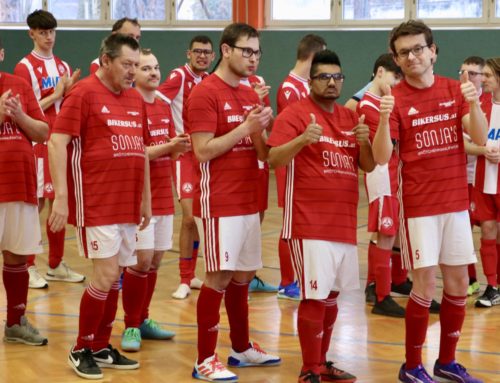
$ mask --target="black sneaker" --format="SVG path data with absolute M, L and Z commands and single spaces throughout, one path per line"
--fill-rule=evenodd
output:
M 102 379 L 103 375 L 101 370 L 94 359 L 91 350 L 86 348 L 74 352 L 74 346 L 70 352 L 68 358 L 68 363 L 76 373 L 79 376 L 86 379 Z
M 432 299 L 431 304 L 429 308 L 430 313 L 437 314 L 439 314 L 441 306 L 441 304 L 436 301 L 437 300 Z
M 391 283 L 391 295 L 395 297 L 409 296 L 412 289 L 413 283 L 408 278 L 406 281 L 400 284 L 397 284 Z
M 374 314 L 392 317 L 403 318 L 405 317 L 405 309 L 393 300 L 388 294 L 381 302 L 376 302 L 371 312 Z
M 93 353 L 93 356 L 98 366 L 102 368 L 109 368 L 120 369 L 125 370 L 138 369 L 140 365 L 139 362 L 129 359 L 119 353 L 117 349 L 115 349 L 109 344 L 108 347 L 100 350 Z
M 298 383 L 319 383 L 321 382 L 320 377 L 320 375 L 315 374 L 311 371 L 308 371 L 303 373 L 299 376 Z
M 476 300 L 475 305 L 477 307 L 491 307 L 496 305 L 500 305 L 500 293 L 498 289 L 498 288 L 488 285 L 486 288 L 484 293 Z
M 375 283 L 373 282 L 367 285 L 365 289 L 365 302 L 370 305 L 374 305 L 375 304 L 377 300 Z

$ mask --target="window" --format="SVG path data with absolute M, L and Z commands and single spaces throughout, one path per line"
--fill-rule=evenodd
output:
M 344 0 L 342 14 L 344 20 L 372 20 L 403 19 L 405 14 L 405 7 L 404 0 L 396 0 L 389 2 L 385 0 Z
M 165 7 L 165 0 L 112 0 L 111 5 L 111 18 L 115 20 L 123 18 L 123 17 L 136 18 L 141 22 L 149 20 L 165 20 L 166 16 Z
M 417 17 L 425 19 L 448 18 L 480 18 L 483 14 L 482 0 L 455 1 L 453 0 L 419 0 L 417 4 Z
M 496 17 L 500 17 L 500 0 L 496 0 L 496 11 L 495 13 Z
M 48 11 L 52 13 L 57 20 L 101 20 L 101 0 L 49 0 L 48 5 Z
M 200 20 L 217 20 L 232 21 L 232 0 L 176 0 L 175 4 L 176 8 L 176 19 L 179 20 L 191 21 Z
M 331 5 L 330 0 L 272 0 L 272 19 L 277 20 L 329 20 L 331 17 Z
M 27 15 L 36 10 L 42 8 L 42 0 L 0 0 L 0 23 L 20 23 L 25 24 Z

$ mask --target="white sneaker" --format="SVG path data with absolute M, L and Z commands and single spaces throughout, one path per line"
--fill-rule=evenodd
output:
M 254 342 L 250 342 L 250 347 L 246 351 L 239 353 L 235 352 L 232 348 L 230 355 L 228 359 L 228 365 L 234 367 L 264 366 L 273 366 L 281 364 L 281 358 L 277 356 L 269 354 L 262 350 L 258 344 Z
M 202 364 L 195 363 L 194 368 L 192 373 L 192 377 L 198 379 L 213 382 L 237 382 L 239 378 L 235 374 L 228 370 L 219 360 L 217 354 L 214 355 L 205 359 Z
M 185 299 L 190 295 L 191 291 L 191 289 L 189 285 L 183 283 L 179 285 L 177 289 L 173 294 L 172 292 L 172 297 L 176 299 Z
M 75 283 L 82 282 L 85 280 L 85 276 L 75 272 L 68 266 L 62 261 L 61 261 L 59 265 L 54 269 L 49 267 L 45 277 L 47 280 L 54 281 L 72 282 Z
M 201 289 L 202 285 L 203 285 L 203 281 L 195 277 L 190 281 L 190 288 L 193 289 L 197 289 L 197 290 Z
M 29 268 L 28 266 L 29 280 L 29 288 L 36 289 L 43 289 L 48 287 L 48 283 L 47 282 L 39 273 L 36 267 L 37 266 L 30 266 Z

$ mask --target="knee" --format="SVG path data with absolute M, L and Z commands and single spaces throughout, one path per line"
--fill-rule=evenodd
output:
M 481 237 L 484 239 L 497 239 L 497 225 L 495 221 L 485 221 L 481 223 Z
M 137 264 L 131 267 L 135 270 L 142 272 L 147 272 L 151 268 L 152 262 L 151 258 L 147 256 L 139 256 L 138 254 L 137 260 Z
M 118 267 L 114 268 L 107 268 L 97 269 L 94 274 L 93 283 L 101 290 L 105 291 L 109 291 L 114 283 L 119 279 L 120 275 L 120 271 Z
M 196 230 L 196 224 L 193 216 L 191 215 L 184 215 L 182 218 L 182 228 L 186 230 L 190 230 L 191 231 Z

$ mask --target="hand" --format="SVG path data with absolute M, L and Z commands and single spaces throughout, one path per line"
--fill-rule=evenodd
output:
M 68 75 L 69 74 L 65 73 L 64 74 L 60 76 L 57 83 L 53 93 L 57 100 L 63 97 L 65 93 L 66 85 L 68 81 Z
M 385 84 L 382 88 L 382 96 L 380 106 L 380 118 L 386 120 L 384 121 L 388 121 L 390 115 L 393 110 L 395 102 L 394 96 L 392 96 L 392 94 L 391 89 L 389 85 Z
M 461 90 L 462 94 L 465 100 L 470 103 L 475 102 L 479 100 L 478 93 L 473 83 L 469 80 L 469 76 L 467 71 L 463 71 L 461 75 L 460 74 Z
M 141 221 L 139 227 L 140 231 L 146 228 L 149 224 L 152 217 L 152 213 L 151 200 L 152 199 L 143 197 L 143 199 L 141 203 Z
M 494 164 L 498 164 L 500 161 L 500 152 L 498 147 L 496 146 L 488 146 L 490 147 L 486 147 L 486 149 L 485 156 L 488 161 Z
M 272 110 L 270 107 L 266 107 L 259 105 L 248 113 L 244 123 L 248 124 L 248 135 L 258 132 L 260 132 L 268 127 L 272 120 Z
M 182 154 L 187 152 L 191 150 L 191 147 L 190 138 L 188 134 L 180 134 L 169 140 L 172 146 L 172 153 L 173 155 L 177 154 Z
M 357 143 L 361 146 L 371 145 L 370 144 L 369 136 L 370 132 L 369 127 L 364 123 L 365 117 L 364 113 L 358 120 L 358 124 L 354 127 L 353 131 L 356 137 Z
M 23 117 L 25 113 L 22 107 L 20 96 L 18 93 L 16 96 L 12 96 L 5 100 L 3 104 L 7 112 L 7 115 L 14 121 L 18 121 Z
M 6 107 L 5 102 L 10 98 L 12 93 L 11 89 L 8 89 L 7 91 L 3 93 L 0 97 L 0 123 L 2 123 L 5 119 L 5 118 L 10 116 L 9 112 L 10 113 L 8 108 Z
M 311 112 L 310 117 L 311 119 L 309 124 L 307 125 L 306 129 L 302 135 L 305 141 L 306 145 L 313 144 L 317 143 L 322 135 L 323 129 L 320 125 L 316 123 L 316 119 L 315 115 Z
M 60 197 L 56 197 L 53 203 L 50 216 L 48 222 L 51 231 L 55 233 L 60 231 L 65 228 L 67 221 L 69 213 L 68 212 L 68 200 Z
M 82 69 L 78 68 L 73 73 L 70 78 L 66 81 L 66 85 L 64 93 L 65 94 L 71 90 L 71 89 L 79 79 L 81 74 L 81 70 Z
M 258 96 L 261 102 L 262 101 L 264 100 L 266 96 L 268 96 L 271 86 L 269 86 L 265 84 L 259 83 L 255 83 L 253 86 L 254 89 Z

